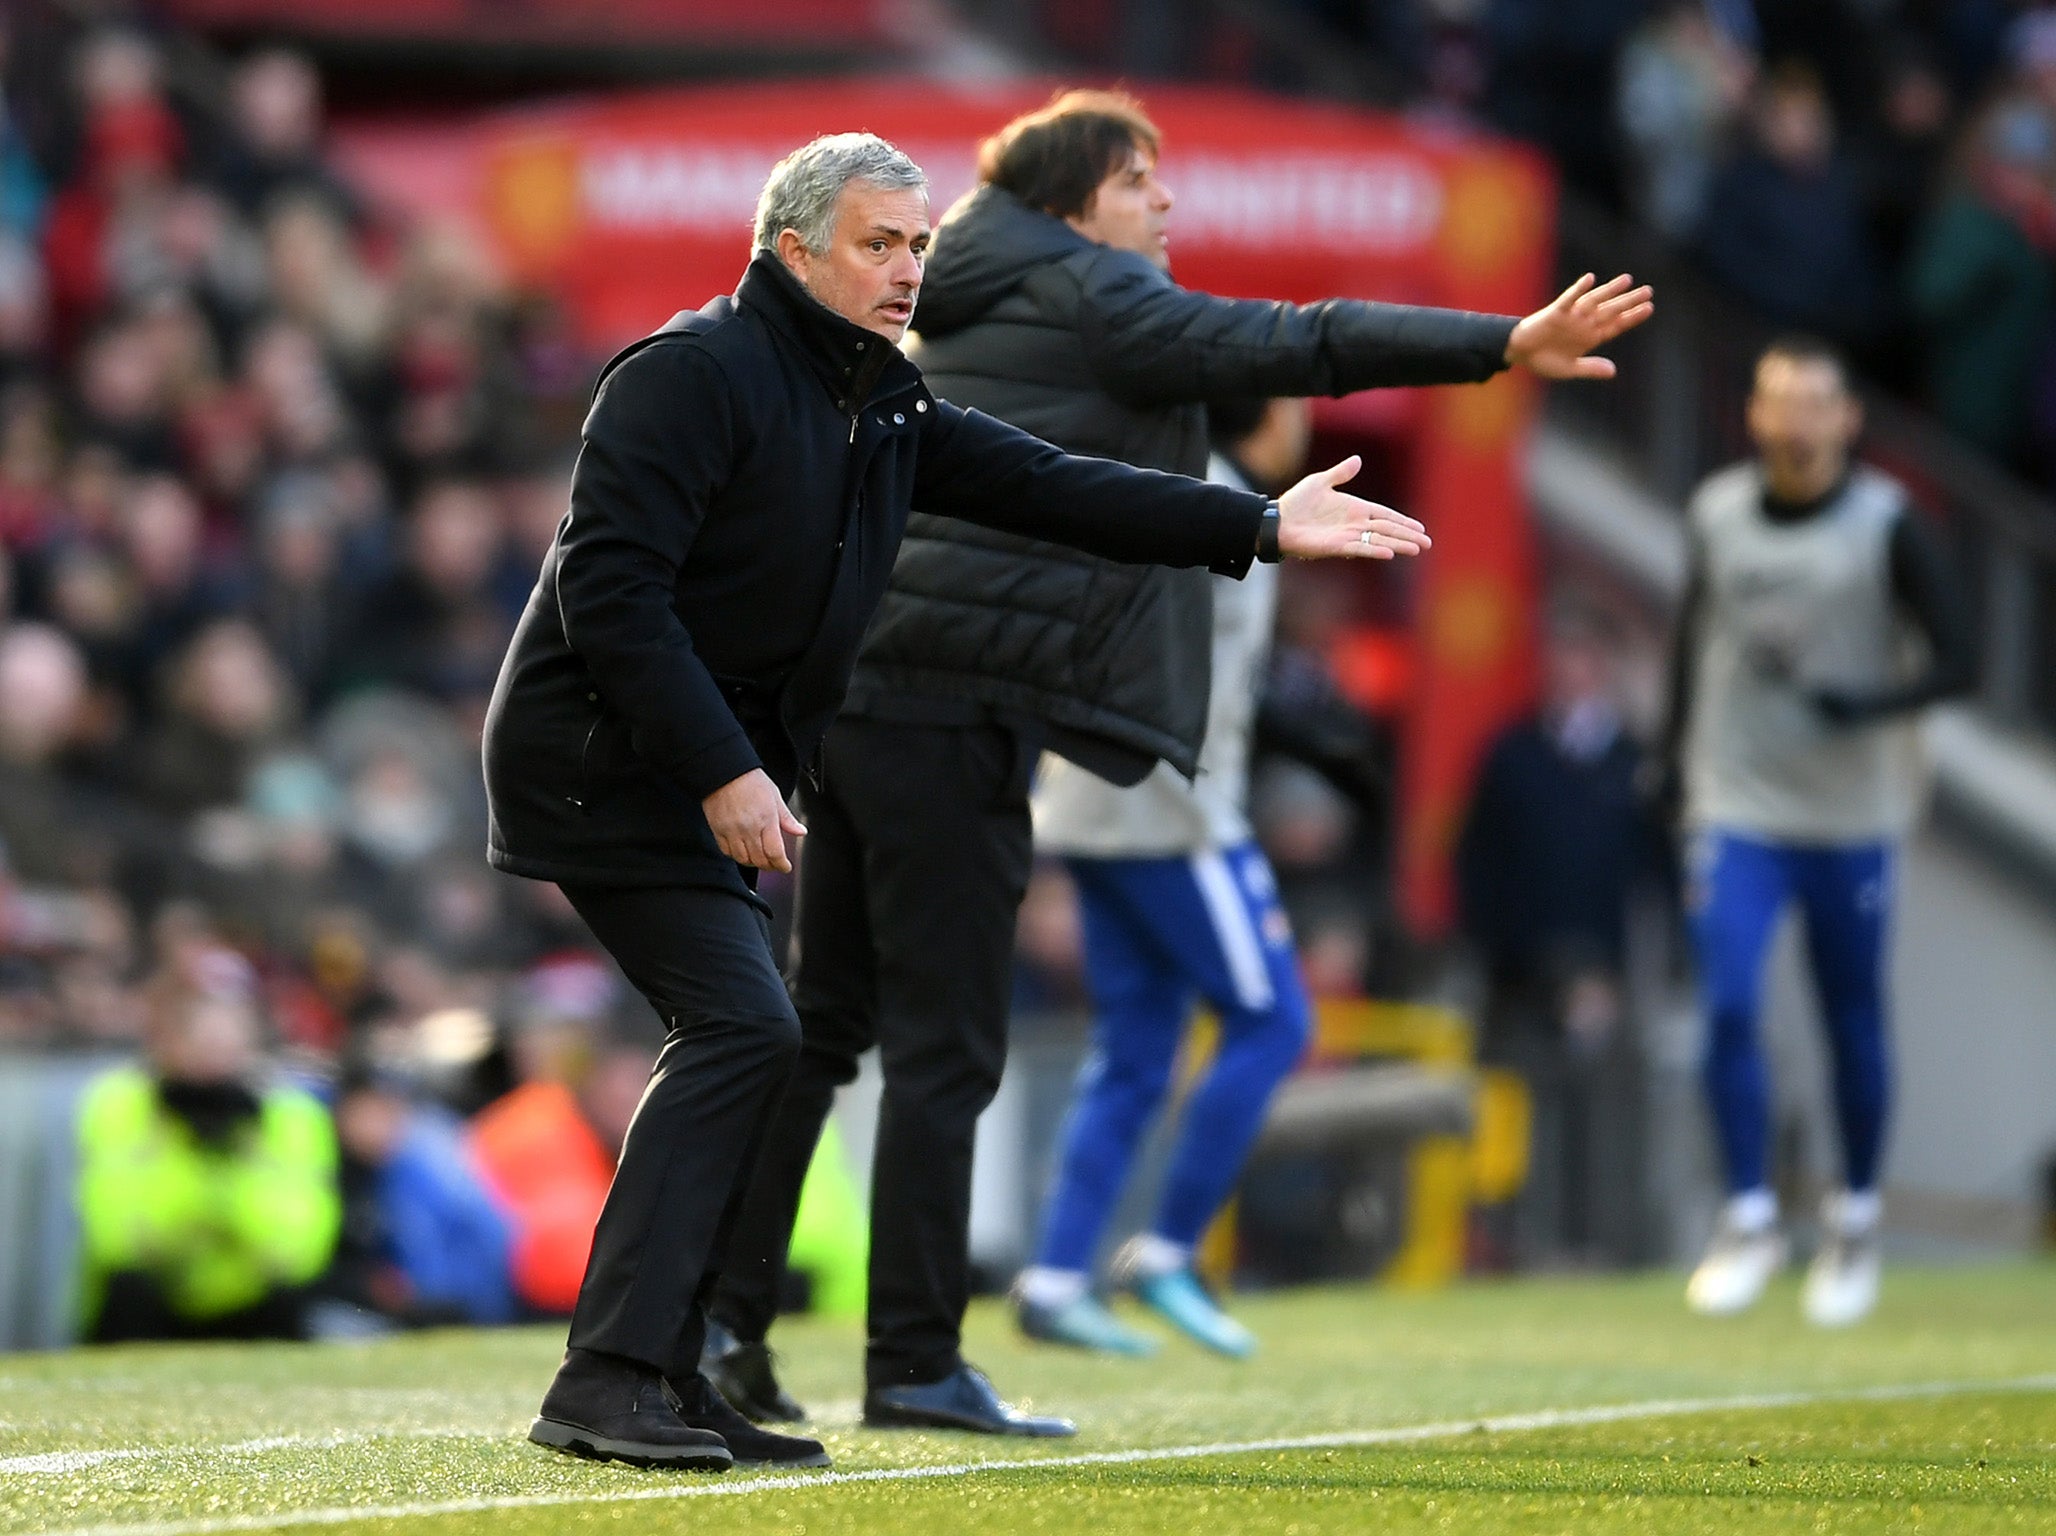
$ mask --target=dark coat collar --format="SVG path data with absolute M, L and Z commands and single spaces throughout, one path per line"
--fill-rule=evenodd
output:
M 735 304 L 759 314 L 805 356 L 829 390 L 838 410 L 853 413 L 876 393 L 895 392 L 919 382 L 918 370 L 890 341 L 834 312 L 811 296 L 776 255 L 761 251 L 753 257 L 736 291 Z
M 1056 216 L 1029 206 L 1010 192 L 988 183 L 965 195 L 947 212 L 935 230 L 914 329 L 926 341 L 941 338 L 982 320 L 992 307 L 1019 288 L 1039 268 L 1095 248 L 1097 244 Z

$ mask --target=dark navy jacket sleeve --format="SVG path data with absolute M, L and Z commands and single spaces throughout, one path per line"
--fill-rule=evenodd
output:
M 1907 712 L 1971 691 L 1977 680 L 1976 643 L 1968 606 L 1946 545 L 1920 515 L 1908 508 L 1895 525 L 1889 548 L 1889 577 L 1894 601 L 1926 636 L 1930 659 L 1922 674 L 1897 689 L 1885 691 L 1870 702 L 1874 718 Z
M 1244 395 L 1337 395 L 1379 387 L 1481 382 L 1503 369 L 1514 317 L 1336 298 L 1309 305 L 1221 297 L 1182 288 L 1140 254 L 1108 250 L 1085 272 L 1081 314 L 1090 365 L 1110 394 L 1135 404 L 1175 403 Z
M 1261 496 L 1168 473 L 1138 469 L 1109 460 L 1072 455 L 981 412 L 963 410 L 939 399 L 921 447 L 913 504 L 922 511 L 957 518 L 1013 534 L 1067 545 L 1123 563 L 1206 567 L 1220 574 L 1241 577 L 1254 559 L 1257 531 L 1267 501 Z
M 755 750 L 693 644 L 687 624 L 673 608 L 679 572 L 733 461 L 736 431 L 729 389 L 719 367 L 696 344 L 654 344 L 623 362 L 606 381 L 586 422 L 572 485 L 568 523 L 559 541 L 556 595 L 566 641 L 584 661 L 607 704 L 630 722 L 636 752 L 667 770 L 698 798 L 761 765 Z

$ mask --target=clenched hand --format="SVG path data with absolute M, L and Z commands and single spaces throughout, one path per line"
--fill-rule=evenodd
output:
M 704 812 L 722 853 L 737 863 L 756 868 L 789 872 L 792 868 L 784 839 L 788 835 L 796 839 L 805 836 L 808 830 L 791 814 L 773 782 L 764 771 L 758 768 L 727 783 L 703 799 Z

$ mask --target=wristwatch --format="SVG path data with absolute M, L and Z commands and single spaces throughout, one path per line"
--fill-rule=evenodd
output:
M 1277 500 L 1267 500 L 1259 525 L 1256 547 L 1257 560 L 1264 563 L 1279 563 L 1282 558 L 1280 539 L 1282 520 L 1282 510 Z

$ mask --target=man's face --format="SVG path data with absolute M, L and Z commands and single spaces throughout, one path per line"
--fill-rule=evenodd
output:
M 1747 428 L 1763 460 L 1772 471 L 1826 479 L 1838 476 L 1861 427 L 1861 411 L 1835 365 L 1822 360 L 1773 356 L 1760 363 L 1747 409 Z
M 922 266 L 931 236 L 926 192 L 919 189 L 885 189 L 865 182 L 851 182 L 839 195 L 827 249 L 818 253 L 808 250 L 796 232 L 788 229 L 778 236 L 778 253 L 805 288 L 818 301 L 850 321 L 899 344 L 909 326 L 922 279 Z
M 1155 160 L 1139 146 L 1132 147 L 1127 159 L 1108 173 L 1089 200 L 1083 214 L 1066 219 L 1071 226 L 1093 241 L 1146 257 L 1161 268 L 1169 268 L 1167 221 L 1174 197 L 1157 175 Z

